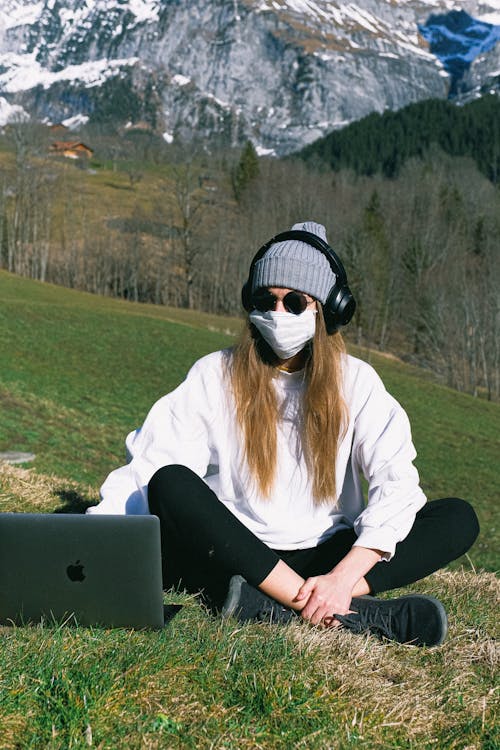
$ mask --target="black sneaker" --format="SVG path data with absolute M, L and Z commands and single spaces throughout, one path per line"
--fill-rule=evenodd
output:
M 431 596 L 419 595 L 409 595 L 390 600 L 383 600 L 371 597 L 356 597 L 352 599 L 351 606 L 353 613 L 345 615 L 335 615 L 336 619 L 345 627 L 355 633 L 370 632 L 382 638 L 418 646 L 432 646 L 439 645 L 444 641 L 447 631 L 447 616 L 443 604 Z
M 222 607 L 222 615 L 227 616 L 233 616 L 240 622 L 270 622 L 282 624 L 287 623 L 296 616 L 295 611 L 284 606 L 248 583 L 241 575 L 235 575 L 230 580 L 227 597 Z

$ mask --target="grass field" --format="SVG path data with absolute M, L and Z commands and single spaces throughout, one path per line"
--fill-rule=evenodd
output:
M 451 633 L 440 649 L 415 649 L 339 632 L 325 632 L 296 623 L 285 628 L 224 622 L 207 614 L 195 597 L 169 592 L 166 599 L 185 605 L 161 634 L 49 626 L 0 629 L 0 748 L 195 748 L 453 748 L 494 750 L 500 743 L 495 717 L 498 621 L 498 512 L 496 508 L 499 407 L 438 386 L 416 369 L 374 353 L 369 357 L 393 394 L 403 403 L 411 418 L 423 487 L 429 496 L 460 495 L 472 501 L 480 518 L 483 533 L 468 557 L 413 588 L 441 597 L 449 612 Z M 127 431 L 140 424 L 154 400 L 178 384 L 195 358 L 233 341 L 240 321 L 108 300 L 22 279 L 0 272 L 0 449 L 35 452 L 35 462 L 25 469 L 0 463 L 0 511 L 82 510 L 97 499 L 98 486 L 108 471 L 123 462 L 123 441 Z

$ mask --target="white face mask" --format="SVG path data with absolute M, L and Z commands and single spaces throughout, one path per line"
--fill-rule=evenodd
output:
M 306 310 L 298 316 L 292 313 L 272 311 L 260 312 L 255 310 L 249 314 L 250 321 L 259 331 L 262 336 L 280 359 L 285 360 L 292 357 L 304 348 L 305 344 L 314 337 L 316 321 L 316 310 Z

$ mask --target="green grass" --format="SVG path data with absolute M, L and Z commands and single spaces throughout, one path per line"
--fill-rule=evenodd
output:
M 38 455 L 34 465 L 39 470 L 87 482 L 99 482 L 115 463 L 123 463 L 124 437 L 129 430 L 140 425 L 153 402 L 180 382 L 195 359 L 232 341 L 233 337 L 207 330 L 206 326 L 236 329 L 240 324 L 236 321 L 187 313 L 185 324 L 177 311 L 132 304 L 75 292 L 58 287 L 31 282 L 0 272 L 0 334 L 2 345 L 0 356 L 0 451 L 11 449 L 32 451 Z M 177 316 L 180 322 L 170 322 Z
M 176 596 L 185 606 L 163 632 L 152 633 L 41 626 L 0 631 L 0 748 L 108 748 L 291 748 L 471 748 L 494 749 L 497 738 L 494 717 L 495 658 L 491 636 L 495 626 L 494 603 L 498 588 L 490 573 L 477 578 L 482 590 L 472 588 L 469 573 L 441 573 L 428 580 L 423 589 L 441 596 L 450 610 L 452 634 L 443 647 L 432 650 L 382 644 L 369 637 L 321 631 L 297 623 L 283 628 L 263 625 L 238 626 L 234 621 L 224 621 L 206 614 L 193 598 Z M 473 617 L 482 623 L 473 628 L 467 627 Z
M 470 498 L 478 512 L 484 531 L 462 567 L 437 573 L 412 588 L 440 597 L 450 614 L 450 636 L 440 649 L 415 649 L 339 632 L 323 631 L 298 623 L 282 628 L 259 625 L 242 626 L 208 615 L 195 597 L 169 592 L 166 599 L 184 604 L 180 612 L 162 632 L 110 631 L 51 625 L 0 629 L 0 750 L 97 748 L 357 748 L 494 750 L 500 743 L 495 718 L 499 581 L 492 572 L 475 573 L 472 567 L 492 571 L 498 566 L 498 515 L 495 502 L 499 407 L 438 386 L 419 371 L 380 355 L 371 355 L 374 366 L 410 414 L 423 486 L 431 497 L 454 494 Z M 51 511 L 61 507 L 80 510 L 96 499 L 98 486 L 108 471 L 122 462 L 124 434 L 140 423 L 154 400 L 178 384 L 193 361 L 207 352 L 233 342 L 239 321 L 104 299 L 22 279 L 0 272 L 0 451 L 17 449 L 36 453 L 33 469 L 0 466 L 0 510 Z
M 242 322 L 194 312 L 134 304 L 85 294 L 50 285 L 44 285 L 0 272 L 0 405 L 0 450 L 22 450 L 36 453 L 35 468 L 40 471 L 97 486 L 111 469 L 124 462 L 124 439 L 128 431 L 140 425 L 153 402 L 181 382 L 191 364 L 202 355 L 231 343 Z M 498 569 L 499 522 L 494 498 L 497 486 L 499 406 L 435 384 L 419 370 L 383 356 L 372 354 L 371 359 L 392 393 L 402 402 L 411 419 L 423 489 L 430 498 L 459 495 L 473 502 L 485 532 L 470 555 L 475 567 L 491 570 Z M 365 358 L 365 351 L 352 351 Z

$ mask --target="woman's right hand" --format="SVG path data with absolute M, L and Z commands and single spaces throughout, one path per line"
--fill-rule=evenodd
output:
M 343 615 L 348 613 L 352 598 L 352 586 L 343 579 L 335 575 L 335 570 L 328 574 L 311 577 L 306 580 L 297 593 L 296 600 L 299 604 L 306 599 L 306 603 L 300 613 L 303 618 L 315 625 L 322 624 L 326 626 L 339 625 L 338 621 L 334 618 L 335 613 Z

